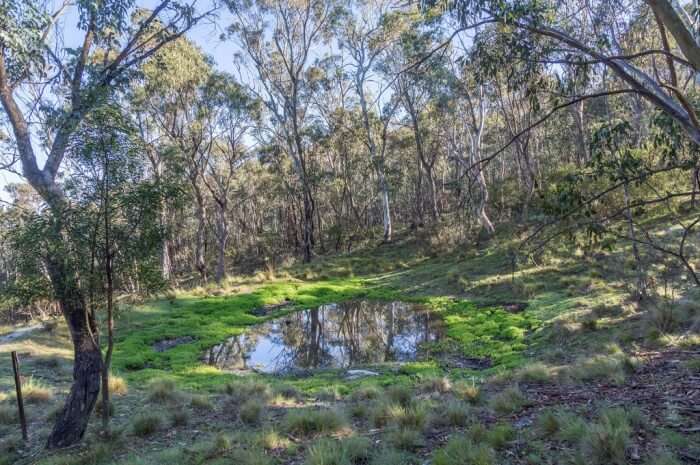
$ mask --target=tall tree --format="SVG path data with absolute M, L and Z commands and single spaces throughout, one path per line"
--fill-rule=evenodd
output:
M 48 440 L 48 447 L 66 447 L 82 439 L 99 391 L 102 364 L 100 351 L 93 337 L 97 330 L 94 319 L 88 313 L 76 266 L 62 250 L 66 228 L 64 213 L 69 209 L 69 202 L 58 179 L 59 172 L 71 138 L 80 123 L 117 85 L 125 83 L 136 65 L 154 54 L 164 45 L 178 38 L 200 19 L 190 5 L 168 0 L 159 1 L 151 11 L 133 9 L 133 2 L 126 0 L 109 0 L 98 2 L 77 2 L 78 29 L 82 32 L 81 44 L 75 51 L 62 48 L 60 33 L 51 33 L 59 17 L 71 4 L 65 1 L 57 11 L 47 11 L 45 2 L 10 0 L 2 3 L 0 46 L 0 101 L 11 125 L 24 176 L 45 201 L 52 213 L 52 227 L 50 233 L 56 247 L 45 259 L 56 297 L 59 302 L 71 333 L 75 354 L 72 388 Z M 29 114 L 36 109 L 43 114 L 44 127 L 37 128 L 30 124 Z M 37 153 L 46 147 L 46 161 L 43 168 L 39 168 Z M 22 104 L 18 94 L 33 99 L 29 104 Z M 52 74 L 50 67 L 59 71 Z M 45 141 L 38 146 L 37 140 Z

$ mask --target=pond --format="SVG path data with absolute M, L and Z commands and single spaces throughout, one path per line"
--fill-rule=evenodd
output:
M 289 373 L 301 370 L 324 368 L 345 368 L 389 362 L 404 362 L 414 360 L 418 357 L 422 343 L 437 341 L 443 334 L 441 319 L 420 305 L 398 302 L 349 301 L 296 312 L 252 327 L 243 334 L 231 337 L 208 350 L 203 358 L 205 362 L 225 371 L 256 371 L 264 373 Z

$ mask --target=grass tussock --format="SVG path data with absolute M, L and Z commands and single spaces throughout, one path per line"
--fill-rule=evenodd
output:
M 227 383 L 224 387 L 224 391 L 230 398 L 233 403 L 242 404 L 250 399 L 256 399 L 263 402 L 269 401 L 273 397 L 273 392 L 269 384 L 259 381 L 246 381 L 242 382 L 233 382 Z
M 290 411 L 285 418 L 285 430 L 292 433 L 307 436 L 323 433 L 330 433 L 338 431 L 346 425 L 346 421 L 343 415 L 339 411 L 328 409 L 317 410 L 303 409 Z
M 175 381 L 168 379 L 156 379 L 151 382 L 148 387 L 149 391 L 148 399 L 152 402 L 159 403 L 175 402 L 181 399 L 181 395 L 177 388 Z
M 610 464 L 621 465 L 626 463 L 626 455 L 631 439 L 632 427 L 628 416 L 622 408 L 603 410 L 598 421 L 590 425 L 581 441 L 581 455 L 588 458 L 588 463 L 595 465 L 605 465 Z
M 485 443 L 474 443 L 469 438 L 462 436 L 458 436 L 450 439 L 447 445 L 437 451 L 434 458 L 433 465 L 496 465 L 496 454 L 494 450 Z
M 242 422 L 248 425 L 256 425 L 261 423 L 263 417 L 264 409 L 264 404 L 258 400 L 254 399 L 249 399 L 241 405 L 239 412 L 239 416 Z
M 214 409 L 214 405 L 209 397 L 205 395 L 193 395 L 190 399 L 190 406 L 195 409 L 208 411 Z
M 24 400 L 27 404 L 36 404 L 47 403 L 53 399 L 53 393 L 51 388 L 38 381 L 33 378 L 29 378 L 22 386 L 22 393 Z
M 351 465 L 368 463 L 372 446 L 371 441 L 364 437 L 358 436 L 354 436 L 340 440 L 336 440 L 325 438 L 318 441 L 309 448 L 306 461 L 306 465 Z
M 521 390 L 516 386 L 512 386 L 505 389 L 492 397 L 489 401 L 489 405 L 497 414 L 504 415 L 515 413 L 521 410 L 528 405 L 528 402 Z
M 113 374 L 110 374 L 108 383 L 109 389 L 110 394 L 119 396 L 123 396 L 128 394 L 128 386 L 126 381 L 124 378 L 117 376 Z
M 161 415 L 156 413 L 142 413 L 135 417 L 131 426 L 132 433 L 137 436 L 142 437 L 150 436 L 160 430 L 164 423 Z

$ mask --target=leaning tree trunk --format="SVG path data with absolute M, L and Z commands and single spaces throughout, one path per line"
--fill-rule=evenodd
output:
M 47 447 L 52 448 L 66 447 L 76 443 L 83 438 L 92 412 L 99 394 L 102 360 L 97 340 L 97 329 L 93 316 L 88 311 L 84 297 L 79 287 L 75 272 L 59 258 L 51 257 L 48 261 L 48 267 L 55 293 L 71 334 L 74 350 L 73 382 L 69 395 L 48 439 Z

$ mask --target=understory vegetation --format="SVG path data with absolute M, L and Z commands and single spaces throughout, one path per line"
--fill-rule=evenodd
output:
M 113 407 L 111 436 L 103 437 L 97 424 L 87 432 L 96 438 L 70 453 L 41 454 L 44 434 L 70 382 L 70 345 L 64 325 L 51 323 L 1 347 L 1 361 L 3 454 L 6 463 L 83 464 L 235 463 L 240 464 L 419 464 L 428 459 L 437 464 L 690 464 L 700 452 L 692 404 L 680 397 L 685 389 L 697 389 L 698 313 L 691 297 L 655 302 L 645 309 L 629 298 L 623 278 L 612 254 L 595 259 L 551 257 L 560 270 L 554 280 L 546 264 L 532 265 L 503 283 L 497 279 L 508 265 L 500 246 L 486 246 L 467 257 L 459 250 L 426 255 L 425 245 L 407 235 L 391 244 L 265 275 L 230 278 L 226 283 L 165 294 L 159 299 L 126 305 L 116 318 L 118 333 L 112 378 Z M 442 316 L 447 337 L 426 346 L 424 355 L 414 362 L 368 366 L 378 374 L 350 381 L 342 369 L 318 370 L 310 376 L 225 373 L 202 362 L 203 350 L 266 319 L 326 303 L 358 299 L 416 301 Z M 31 435 L 29 445 L 21 444 L 7 353 L 17 349 L 22 356 Z M 189 336 L 194 340 L 160 353 L 152 348 L 157 341 Z M 267 316 L 255 316 L 250 312 L 265 305 L 275 310 Z M 488 363 L 475 368 L 459 361 L 487 359 Z M 514 310 L 514 303 L 529 303 L 524 310 Z M 462 279 L 470 287 L 454 285 Z
M 395 465 L 686 465 L 700 462 L 700 2 L 679 0 L 0 0 L 0 465 Z

